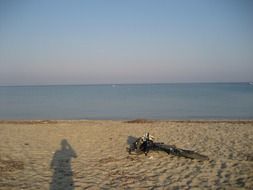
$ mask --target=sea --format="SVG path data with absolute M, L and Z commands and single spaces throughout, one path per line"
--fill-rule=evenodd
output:
M 183 84 L 121 84 L 99 85 L 61 85 L 39 86 L 0 86 L 0 120 L 24 120 L 37 119 L 41 120 L 54 119 L 90 119 L 127 120 L 139 118 L 170 120 L 183 120 L 206 119 L 224 120 L 229 119 L 235 120 L 240 119 L 253 119 L 253 87 L 252 83 L 191 83 Z

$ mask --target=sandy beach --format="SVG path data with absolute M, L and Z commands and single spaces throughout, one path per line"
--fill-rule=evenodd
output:
M 253 121 L 149 121 L 131 122 L 121 121 L 84 120 L 80 121 L 0 121 L 0 190 L 21 189 L 73 189 L 77 190 L 82 189 L 252 189 L 253 185 Z M 162 142 L 182 148 L 196 151 L 209 157 L 209 161 L 198 161 L 169 155 L 163 152 L 151 152 L 147 155 L 130 155 L 125 151 L 131 138 L 142 136 L 146 131 L 156 137 L 156 141 Z

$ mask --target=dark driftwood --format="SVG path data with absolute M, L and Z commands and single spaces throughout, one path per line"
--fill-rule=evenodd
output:
M 131 136 L 132 143 L 129 142 L 130 141 L 128 138 L 128 143 L 129 143 L 130 147 L 127 148 L 128 153 L 130 154 L 133 152 L 138 153 L 136 154 L 145 153 L 146 156 L 150 150 L 155 151 L 163 151 L 169 154 L 182 157 L 193 159 L 196 159 L 204 161 L 209 159 L 207 156 L 199 154 L 199 153 L 189 150 L 181 149 L 174 146 L 163 144 L 165 143 L 153 142 L 152 140 L 146 139 L 142 137 L 138 138 L 135 138 Z M 134 141 L 133 143 L 133 139 L 137 139 Z

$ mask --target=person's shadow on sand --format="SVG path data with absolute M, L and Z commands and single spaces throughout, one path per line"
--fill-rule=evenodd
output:
M 71 160 L 72 158 L 76 158 L 77 156 L 75 152 L 69 143 L 68 143 L 66 139 L 61 140 L 61 149 L 57 150 L 54 154 L 53 158 L 50 165 L 50 168 L 54 170 L 52 181 L 50 185 L 50 190 L 73 190 L 74 188 L 73 173 L 71 167 Z

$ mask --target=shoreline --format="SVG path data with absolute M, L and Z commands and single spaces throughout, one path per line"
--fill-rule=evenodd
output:
M 153 119 L 136 119 L 132 120 L 116 119 L 0 119 L 0 124 L 27 124 L 31 123 L 32 124 L 44 124 L 42 123 L 48 124 L 52 124 L 62 122 L 78 122 L 97 121 L 105 122 L 112 121 L 118 122 L 133 123 L 153 123 L 162 122 L 181 123 L 224 123 L 241 124 L 245 124 L 250 123 L 248 124 L 253 124 L 253 119 L 185 119 L 187 120 L 181 119 L 163 119 L 159 120 Z

